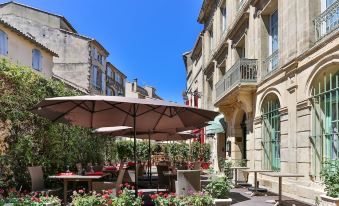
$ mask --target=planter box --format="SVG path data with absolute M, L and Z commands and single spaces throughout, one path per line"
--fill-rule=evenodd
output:
M 335 198 L 329 197 L 325 195 L 322 195 L 320 196 L 321 198 L 320 206 L 339 206 L 339 198 Z
M 230 206 L 232 202 L 232 199 L 230 198 L 226 199 L 215 199 L 214 202 L 214 206 Z

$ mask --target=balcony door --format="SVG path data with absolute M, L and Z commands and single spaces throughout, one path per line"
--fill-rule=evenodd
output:
M 279 46 L 278 35 L 278 11 L 276 11 L 270 15 L 270 34 L 269 38 L 270 56 L 272 57 L 271 64 L 268 69 L 268 73 L 276 68 L 277 68 L 278 62 L 277 54 Z

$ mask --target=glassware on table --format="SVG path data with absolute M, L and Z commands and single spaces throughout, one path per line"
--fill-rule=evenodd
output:
M 69 166 L 70 165 L 65 166 L 67 167 L 66 173 L 70 173 Z

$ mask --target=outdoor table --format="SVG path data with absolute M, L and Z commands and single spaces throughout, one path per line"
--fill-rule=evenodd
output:
M 54 179 L 62 179 L 64 184 L 64 202 L 66 205 L 67 201 L 67 196 L 68 182 L 82 181 L 88 183 L 88 188 L 90 192 L 92 189 L 92 181 L 95 180 L 100 179 L 110 174 L 105 173 L 101 174 L 103 175 L 92 175 L 94 176 L 88 175 L 71 175 L 67 174 L 63 175 L 56 175 L 50 176 L 47 178 Z
M 277 200 L 275 206 L 277 206 L 281 204 L 282 202 L 282 177 L 304 177 L 304 175 L 298 174 L 287 173 L 277 172 L 265 173 L 267 172 L 259 172 L 260 174 L 272 177 L 278 177 L 279 179 L 279 185 L 278 202 Z
M 177 174 L 172 172 L 173 171 L 164 171 L 163 174 L 166 178 L 167 176 L 169 180 L 169 188 L 171 192 L 174 192 L 174 187 L 173 187 L 175 183 L 173 185 L 173 182 L 175 182 L 175 177 L 176 179 Z
M 238 178 L 238 173 L 237 175 L 238 169 L 240 170 L 251 169 L 248 167 L 231 167 L 230 169 L 234 170 L 235 174 L 235 185 L 233 186 L 237 187 L 238 185 L 237 186 Z
M 254 190 L 251 195 L 252 196 L 254 196 L 258 194 L 257 188 L 258 190 L 257 181 L 257 174 L 258 172 L 262 173 L 263 172 L 267 173 L 269 172 L 273 172 L 272 170 L 256 169 L 245 169 L 247 170 L 243 170 L 241 171 L 248 172 L 253 172 L 254 174 Z

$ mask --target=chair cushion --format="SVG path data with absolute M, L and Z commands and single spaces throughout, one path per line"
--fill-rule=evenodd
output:
M 267 192 L 268 190 L 264 188 L 257 188 L 257 191 L 260 192 Z M 254 187 L 249 187 L 248 190 L 250 191 L 254 191 Z

